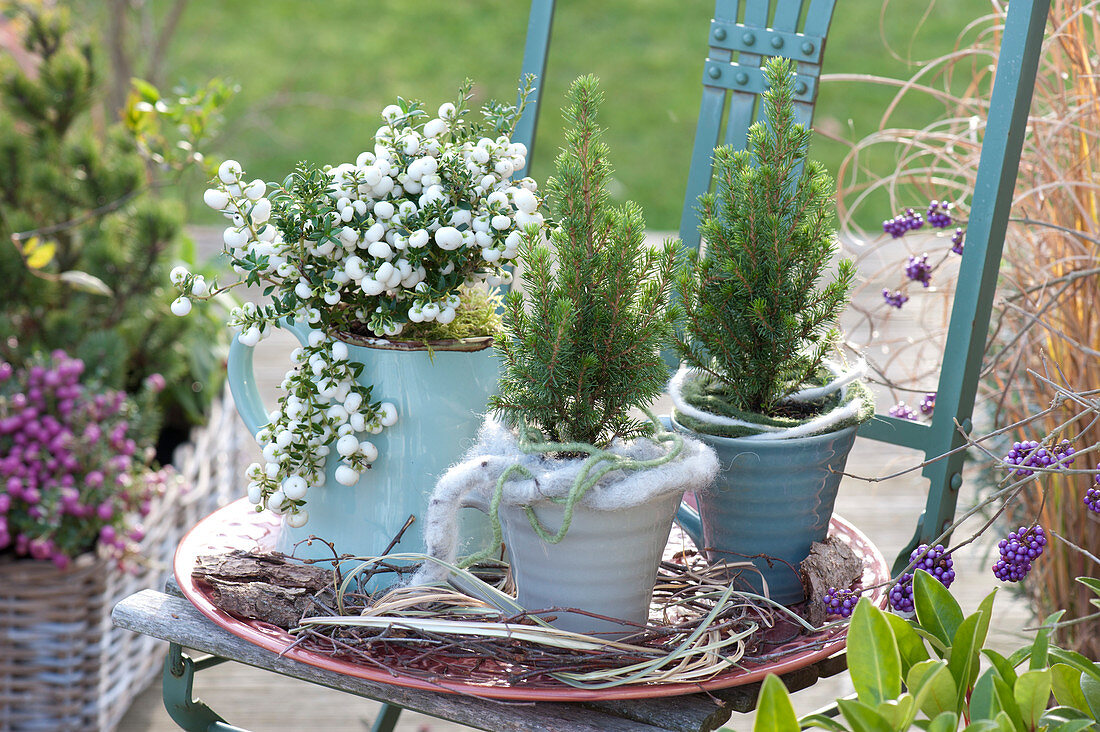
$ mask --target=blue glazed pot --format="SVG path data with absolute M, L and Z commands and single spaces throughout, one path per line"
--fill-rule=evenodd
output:
M 337 553 L 379 557 L 411 516 L 422 519 L 436 481 L 475 440 L 488 399 L 496 388 L 500 370 L 489 337 L 433 346 L 432 350 L 395 344 L 375 347 L 348 343 L 349 360 L 364 364 L 359 383 L 373 385 L 372 400 L 394 403 L 400 419 L 377 435 L 361 433 L 358 439 L 368 439 L 378 447 L 379 457 L 354 486 L 344 486 L 333 478 L 339 461 L 334 452 L 327 461 L 325 486 L 312 488 L 307 496 L 308 524 L 298 529 L 284 524 L 277 548 L 289 553 L 297 543 L 314 534 L 334 544 Z M 233 340 L 228 361 L 228 381 L 239 413 L 253 436 L 268 422 L 267 412 L 256 386 L 253 370 L 253 349 Z M 473 509 L 463 509 L 460 519 L 462 553 L 471 553 L 489 546 L 493 532 L 485 515 Z M 425 552 L 420 527 L 414 523 L 391 552 Z M 294 555 L 306 558 L 332 558 L 332 551 L 318 541 L 311 546 L 298 545 Z M 286 327 L 304 344 L 309 328 L 298 325 Z M 372 591 L 392 581 L 392 574 L 367 588 Z
M 710 491 L 696 495 L 698 512 L 683 504 L 677 512 L 677 521 L 700 548 L 705 548 L 709 561 L 742 561 L 756 555 L 768 555 L 773 561 L 760 557 L 751 560 L 761 573 L 743 572 L 741 578 L 753 592 L 762 592 L 762 576 L 772 599 L 786 606 L 806 599 L 798 567 L 809 554 L 812 543 L 822 541 L 826 536 L 844 466 L 857 434 L 854 426 L 823 435 L 781 440 L 751 440 L 713 436 L 690 430 L 672 419 L 672 428 L 703 441 L 716 451 L 721 469 Z

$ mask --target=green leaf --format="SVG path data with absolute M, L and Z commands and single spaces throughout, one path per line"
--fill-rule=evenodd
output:
M 1046 708 L 1051 692 L 1052 684 L 1051 673 L 1049 669 L 1030 670 L 1020 675 L 1015 684 L 1013 691 L 1015 702 L 1019 709 L 1024 726 L 1028 729 L 1034 729 Z
M 1088 708 L 1094 719 L 1100 720 L 1100 681 L 1093 677 L 1088 675 L 1082 675 L 1080 682 L 1080 686 Z
M 978 622 L 976 641 L 976 646 L 979 651 L 983 647 L 987 637 L 989 626 L 993 613 L 993 605 L 996 594 L 996 589 L 995 589 L 985 597 L 979 605 L 976 612 L 981 613 L 982 617 Z
M 1051 666 L 1051 672 L 1052 690 L 1055 698 L 1059 704 L 1082 710 L 1089 708 L 1081 687 L 1082 672 L 1079 670 L 1065 664 L 1058 663 Z
M 884 613 L 864 597 L 858 603 L 850 622 L 847 641 L 848 665 L 852 681 L 860 701 L 873 707 L 887 700 L 898 698 L 901 692 L 901 662 L 894 635 Z
M 755 732 L 797 732 L 800 727 L 786 688 L 777 675 L 769 674 L 765 679 L 761 687 L 757 703 L 756 717 L 753 728 Z
M 926 732 L 953 732 L 957 729 L 959 718 L 955 712 L 949 711 L 944 711 L 934 717 L 926 728 Z
M 894 635 L 902 666 L 902 676 L 907 677 L 911 668 L 916 664 L 929 659 L 929 654 L 920 636 L 910 622 L 892 613 L 884 613 Z
M 1092 590 L 1096 594 L 1100 597 L 1100 579 L 1084 576 L 1082 577 L 1077 577 L 1076 581 Z
M 1001 729 L 997 722 L 991 719 L 980 719 L 982 720 L 977 720 L 968 725 L 965 729 L 966 732 L 997 732 Z
M 833 718 L 820 714 L 812 714 L 804 717 L 799 720 L 800 727 L 804 729 L 816 727 L 828 730 L 832 732 L 848 732 L 846 727 Z
M 160 94 L 158 89 L 153 85 L 143 80 L 136 78 L 132 78 L 131 83 L 133 88 L 141 97 L 143 101 L 152 102 L 157 102 L 160 98 Z
M 927 642 L 928 644 L 940 658 L 945 658 L 948 654 L 950 649 L 950 645 L 945 643 L 932 633 L 918 625 L 914 625 L 913 628 L 920 638 Z
M 979 671 L 981 643 L 979 638 L 984 612 L 979 611 L 967 617 L 958 627 L 948 658 L 948 665 L 956 684 L 957 702 L 955 709 L 963 708 L 965 699 L 975 680 Z
M 914 577 L 914 602 L 917 619 L 922 627 L 932 633 L 946 646 L 950 646 L 958 628 L 963 621 L 963 613 L 957 601 L 941 583 L 923 570 L 916 570 Z
M 1050 647 L 1048 654 L 1059 661 L 1077 669 L 1099 681 L 1100 681 L 1100 666 L 1086 657 L 1079 653 L 1055 647 Z
M 990 668 L 980 675 L 975 683 L 969 699 L 968 710 L 971 721 L 982 720 L 992 720 L 998 708 L 994 679 L 997 673 L 995 669 Z
M 1039 629 L 1033 642 L 1030 661 L 1030 669 L 1034 670 L 1045 669 L 1048 665 L 1048 652 L 1050 635 L 1054 626 L 1066 611 L 1060 610 L 1048 616 Z
M 1013 723 L 1013 721 L 1005 711 L 1000 711 L 994 719 L 1000 732 L 1025 732 L 1021 729 L 1018 729 Z
M 1054 729 L 1058 732 L 1081 732 L 1084 730 L 1095 730 L 1095 723 L 1092 719 L 1077 720 L 1061 721 L 1056 718 L 1052 718 L 1051 725 L 1057 725 Z
M 952 675 L 946 662 L 942 660 L 927 660 L 913 666 L 906 678 L 906 686 L 915 695 L 917 706 L 931 720 L 944 712 L 957 712 L 957 689 Z
M 1008 686 L 998 675 L 994 675 L 993 682 L 995 693 L 997 715 L 995 719 L 1003 715 L 1008 718 L 1018 732 L 1026 732 L 1023 716 L 1016 701 L 1012 687 Z
M 1089 724 L 1085 726 L 1091 726 L 1095 720 L 1086 712 L 1079 709 L 1066 706 L 1056 706 L 1045 711 L 1040 720 L 1040 724 L 1049 725 L 1060 725 L 1057 727 L 1060 732 L 1064 729 L 1063 725 L 1080 721 L 1085 721 Z M 1076 723 L 1072 726 L 1076 727 Z
M 1011 653 L 1007 658 L 1008 663 L 1014 668 L 1018 667 L 1022 662 L 1030 657 L 1031 649 L 1029 646 L 1025 646 Z
M 821 714 L 810 714 L 800 719 L 799 723 L 802 729 L 817 728 L 825 729 L 831 732 L 848 732 L 847 728 L 835 719 Z
M 838 699 L 837 704 L 845 718 L 852 727 L 853 732 L 894 732 L 892 726 L 870 706 L 860 701 L 847 699 Z
M 72 270 L 60 273 L 59 280 L 78 290 L 95 294 L 107 296 L 112 296 L 113 292 L 109 286 L 98 278 L 86 272 Z
M 905 693 L 895 700 L 888 700 L 883 702 L 876 707 L 876 712 L 888 722 L 893 730 L 904 732 L 910 728 L 917 711 L 916 700 L 912 694 Z
M 983 649 L 982 653 L 988 657 L 1002 679 L 1009 685 L 1014 685 L 1017 678 L 1014 667 L 1010 660 L 993 650 L 989 649 Z

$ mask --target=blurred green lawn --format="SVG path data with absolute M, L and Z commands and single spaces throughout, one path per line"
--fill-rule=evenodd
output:
M 227 113 L 229 123 L 216 153 L 240 160 L 249 174 L 280 181 L 299 159 L 325 164 L 351 160 L 369 144 L 380 110 L 399 95 L 424 100 L 430 110 L 450 98 L 466 76 L 476 80 L 478 96 L 514 99 L 527 23 L 528 3 L 491 0 L 420 2 L 409 0 L 263 0 L 259 2 L 191 0 L 170 50 L 167 83 L 184 79 L 197 84 L 212 76 L 228 77 L 242 87 Z M 558 4 L 532 175 L 545 179 L 561 142 L 559 105 L 568 82 L 582 73 L 597 73 L 606 94 L 603 117 L 616 176 L 615 196 L 642 204 L 650 229 L 677 229 L 699 100 L 712 0 L 561 0 Z M 864 0 L 839 0 L 825 55 L 825 73 L 854 72 L 907 76 L 913 69 L 887 52 L 880 30 L 881 3 Z M 988 10 L 988 0 L 892 1 L 887 8 L 886 41 L 917 59 L 948 52 L 963 25 Z M 815 124 L 818 129 L 853 140 L 873 129 L 892 92 L 866 84 L 823 84 Z M 845 146 L 819 137 L 812 152 L 835 173 Z M 929 121 L 936 110 L 909 111 L 914 122 Z M 201 220 L 201 206 L 192 207 L 193 215 Z

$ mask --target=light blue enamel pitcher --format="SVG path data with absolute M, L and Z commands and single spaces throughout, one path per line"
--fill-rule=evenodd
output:
M 489 337 L 452 342 L 426 348 L 393 343 L 370 347 L 348 343 L 349 360 L 364 364 L 358 382 L 373 386 L 372 401 L 389 401 L 397 407 L 398 422 L 377 435 L 359 434 L 359 439 L 368 439 L 378 447 L 379 456 L 354 486 L 344 486 L 333 478 L 339 462 L 334 450 L 327 461 L 325 486 L 311 488 L 307 497 L 308 523 L 299 529 L 284 524 L 277 548 L 304 558 L 331 558 L 332 552 L 320 542 L 293 546 L 313 534 L 333 543 L 338 553 L 375 557 L 383 553 L 411 515 L 421 521 L 437 478 L 458 460 L 475 439 L 489 397 L 496 389 L 500 370 Z M 228 381 L 240 416 L 253 436 L 268 422 L 267 412 L 256 384 L 253 366 L 253 349 L 233 339 L 228 359 Z M 489 544 L 492 532 L 486 516 L 472 508 L 461 510 L 462 553 L 476 552 Z M 414 522 L 391 552 L 425 552 L 421 526 Z M 298 323 L 283 325 L 305 345 L 309 327 Z M 392 575 L 368 588 L 375 590 L 394 580 Z
M 716 450 L 721 468 L 711 490 L 696 495 L 698 511 L 682 503 L 675 519 L 711 562 L 751 560 L 760 572 L 744 571 L 740 577 L 743 588 L 759 593 L 763 588 L 761 578 L 766 581 L 770 598 L 786 606 L 806 599 L 798 566 L 808 555 L 813 542 L 820 542 L 826 537 L 844 467 L 857 433 L 855 426 L 822 435 L 790 439 L 752 440 L 714 436 L 690 430 L 671 418 L 671 428 L 701 440 Z

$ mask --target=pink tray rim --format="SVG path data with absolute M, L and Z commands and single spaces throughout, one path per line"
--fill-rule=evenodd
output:
M 846 626 L 804 640 L 806 644 L 825 642 L 819 647 L 811 647 L 776 662 L 731 670 L 703 682 L 630 684 L 606 689 L 578 689 L 574 688 L 475 684 L 444 678 L 433 680 L 362 666 L 299 648 L 285 649 L 294 642 L 294 636 L 273 626 L 239 619 L 217 608 L 194 583 L 191 574 L 198 556 L 219 547 L 210 540 L 225 536 L 234 542 L 220 542 L 225 549 L 241 546 L 245 537 L 226 535 L 226 529 L 251 525 L 267 534 L 278 528 L 270 514 L 256 512 L 247 499 L 240 499 L 220 509 L 201 521 L 180 542 L 174 558 L 174 574 L 183 595 L 207 618 L 230 633 L 269 651 L 314 667 L 374 682 L 427 691 L 443 692 L 514 701 L 562 701 L 567 702 L 668 697 L 734 687 L 760 681 L 768 674 L 781 675 L 807 666 L 831 656 L 846 647 Z M 864 584 L 880 584 L 889 578 L 888 568 L 881 553 L 864 534 L 844 519 L 834 514 L 829 533 L 848 537 L 853 546 L 873 559 L 864 569 Z M 880 605 L 886 598 L 880 587 L 872 592 L 871 600 Z

